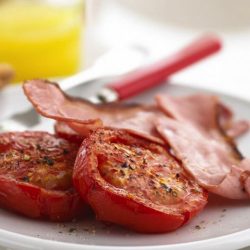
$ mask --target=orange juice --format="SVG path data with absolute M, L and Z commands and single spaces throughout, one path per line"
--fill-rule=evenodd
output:
M 80 0 L 77 4 L 59 5 L 46 3 L 46 1 L 14 1 L 4 0 L 0 2 L 0 62 L 11 64 L 16 72 L 16 81 L 27 79 L 42 77 L 53 77 L 67 75 L 75 73 L 79 69 L 80 61 L 81 36 L 83 17 L 83 6 Z M 77 2 L 71 0 L 70 2 Z

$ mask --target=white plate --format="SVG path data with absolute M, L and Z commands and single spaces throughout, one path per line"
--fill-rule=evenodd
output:
M 209 203 L 203 212 L 188 224 L 175 232 L 166 234 L 150 235 L 139 234 L 114 226 L 108 227 L 101 223 L 95 221 L 93 217 L 77 223 L 70 223 L 62 224 L 31 220 L 0 209 L 0 245 L 21 250 L 34 249 L 59 250 L 110 249 L 186 249 L 226 249 L 228 250 L 241 248 L 250 245 L 250 205 L 249 201 L 230 201 L 219 197 L 209 196 Z M 169 85 L 167 86 L 162 86 L 138 97 L 134 100 L 148 102 L 150 101 L 155 93 L 165 92 L 175 95 L 183 95 L 202 91 L 194 88 L 177 85 Z M 227 103 L 233 108 L 239 118 L 246 118 L 250 119 L 250 103 L 245 100 L 238 99 L 221 94 L 217 94 Z M 250 134 L 240 141 L 240 147 L 246 156 L 250 156 Z M 95 91 L 98 85 L 90 85 L 81 89 L 77 89 L 71 92 L 77 94 L 88 95 Z M 202 229 L 195 228 L 198 224 Z M 71 228 L 76 229 L 71 233 Z M 0 100 L 0 105 L 4 104 Z

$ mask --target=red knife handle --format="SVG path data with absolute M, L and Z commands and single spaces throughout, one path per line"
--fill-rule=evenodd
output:
M 138 94 L 148 89 L 156 86 L 164 82 L 165 79 L 175 73 L 195 63 L 220 50 L 221 46 L 221 42 L 218 38 L 214 36 L 208 35 L 196 40 L 176 53 L 158 62 L 138 70 L 116 82 L 111 83 L 106 86 L 117 94 L 119 100 L 122 100 Z

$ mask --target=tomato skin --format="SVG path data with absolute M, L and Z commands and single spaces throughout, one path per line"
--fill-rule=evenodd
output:
M 204 190 L 202 197 L 200 197 L 196 204 L 193 204 L 193 207 L 188 209 L 183 209 L 183 212 L 177 213 L 174 211 L 167 213 L 157 210 L 153 206 L 147 205 L 147 201 L 141 202 L 126 194 L 101 178 L 97 167 L 98 163 L 97 159 L 93 157 L 92 146 L 94 137 L 85 139 L 79 151 L 75 164 L 73 175 L 74 184 L 84 200 L 88 202 L 95 212 L 97 219 L 122 225 L 138 232 L 145 233 L 162 233 L 175 230 L 187 222 L 200 211 L 203 209 L 207 202 L 207 192 Z
M 0 202 L 1 206 L 24 215 L 28 217 L 39 219 L 47 219 L 53 221 L 69 221 L 79 215 L 83 212 L 84 206 L 78 194 L 75 193 L 73 194 L 57 191 L 46 190 L 42 188 L 26 183 L 22 183 L 14 181 L 4 177 L 0 177 Z
M 111 193 L 101 186 L 95 185 L 91 191 L 89 191 L 87 198 L 89 202 L 96 214 L 97 219 L 104 221 L 112 222 L 118 224 L 125 226 L 129 228 L 138 232 L 147 233 L 161 233 L 169 231 L 174 230 L 182 226 L 185 220 L 185 215 L 170 215 L 159 212 L 151 208 L 147 207 L 146 208 L 144 204 L 140 204 L 132 200 L 125 198 L 113 193 Z
M 40 219 L 47 219 L 51 221 L 63 222 L 64 221 L 69 221 L 83 213 L 85 209 L 85 205 L 77 192 L 72 187 L 67 190 L 50 190 L 15 178 L 7 173 L 0 175 L 0 205 L 3 207 L 31 218 Z M 44 132 L 22 132 L 18 133 L 9 133 L 1 134 L 1 139 L 4 140 L 17 135 L 17 138 L 32 138 L 41 141 L 41 136 L 51 138 L 48 140 L 55 141 L 59 140 L 54 136 Z M 0 144 L 1 150 L 6 151 L 4 144 Z M 68 146 L 67 141 L 62 141 Z M 18 141 L 12 143 L 18 143 Z M 72 163 L 72 169 L 73 167 L 73 161 Z

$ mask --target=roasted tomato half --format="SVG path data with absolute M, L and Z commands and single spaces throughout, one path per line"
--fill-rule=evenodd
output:
M 73 178 L 75 186 L 82 196 L 91 206 L 96 213 L 97 219 L 122 225 L 139 232 L 150 233 L 158 233 L 165 232 L 177 229 L 188 221 L 201 210 L 203 209 L 207 202 L 207 192 L 203 189 L 185 173 L 181 166 L 167 150 L 163 146 L 133 135 L 126 131 L 106 128 L 99 129 L 89 137 L 85 139 L 79 151 L 75 164 Z
M 76 217 L 83 208 L 83 204 L 80 197 L 73 188 L 72 181 L 72 174 L 74 163 L 78 149 L 78 145 L 44 132 L 17 132 L 13 133 L 4 133 L 0 134 L 0 206 L 10 209 L 32 218 L 45 218 L 54 221 L 66 221 Z

